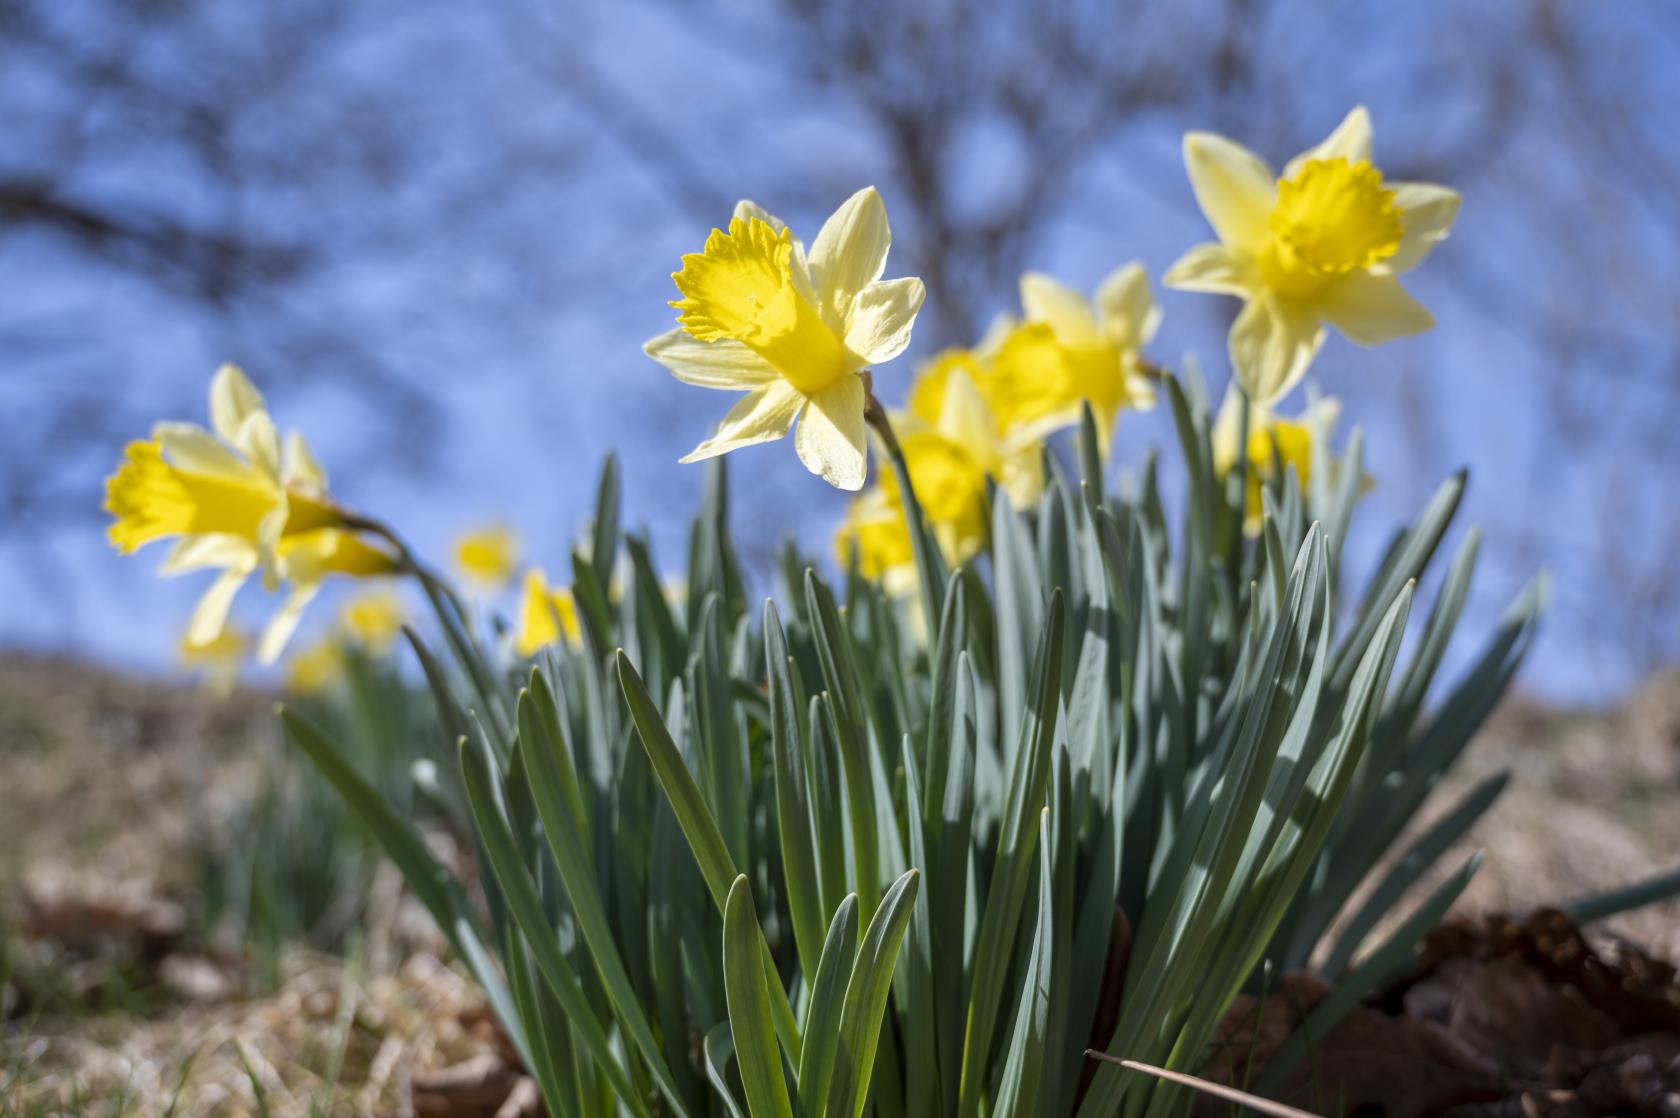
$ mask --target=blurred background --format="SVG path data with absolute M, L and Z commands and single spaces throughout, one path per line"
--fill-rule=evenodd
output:
M 639 346 L 671 323 L 669 272 L 747 195 L 810 235 L 838 201 L 869 182 L 885 193 L 896 237 L 888 273 L 922 275 L 930 292 L 910 355 L 877 374 L 882 397 L 900 400 L 917 358 L 976 338 L 993 316 L 1014 307 L 1017 274 L 1042 268 L 1085 290 L 1132 258 L 1156 275 L 1207 232 L 1182 171 L 1179 136 L 1191 127 L 1223 131 L 1281 164 L 1363 102 L 1374 112 L 1378 163 L 1389 177 L 1447 182 L 1466 199 L 1454 236 L 1410 281 L 1441 323 L 1434 333 L 1367 353 L 1332 338 L 1312 375 L 1366 431 L 1374 488 L 1354 523 L 1364 564 L 1453 468 L 1471 469 L 1467 517 L 1487 533 L 1468 631 L 1481 633 L 1537 567 L 1553 572 L 1553 615 L 1521 685 L 1556 702 L 1609 702 L 1680 653 L 1680 349 L 1680 137 L 1667 114 L 1680 100 L 1680 7 L 1661 0 L 1609 4 L 1200 0 L 986 3 L 979 0 L 578 3 L 290 0 L 5 0 L 0 5 L 0 121 L 0 644 L 85 655 L 145 669 L 168 666 L 199 582 L 155 580 L 156 555 L 124 560 L 104 545 L 100 486 L 126 442 L 163 417 L 203 421 L 210 372 L 232 359 L 258 380 L 282 426 L 308 431 L 344 500 L 395 522 L 434 556 L 463 528 L 502 519 L 521 531 L 527 558 L 562 573 L 603 453 L 622 455 L 628 511 L 672 561 L 702 478 L 676 461 L 723 416 L 726 398 L 676 384 Z M 845 500 L 805 474 L 784 445 L 733 456 L 738 538 L 762 567 L 785 531 L 822 555 Z M 1217 393 L 1233 300 L 1160 292 L 1166 320 L 1150 356 L 1175 368 L 1193 353 Z M 1172 436 L 1162 415 L 1124 418 L 1115 455 L 1120 468 Z M 253 587 L 242 604 L 254 616 L 273 609 Z

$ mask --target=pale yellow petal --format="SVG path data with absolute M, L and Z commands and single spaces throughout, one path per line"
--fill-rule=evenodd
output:
M 1068 346 L 1086 346 L 1098 344 L 1101 340 L 1097 322 L 1090 304 L 1082 294 L 1060 283 L 1044 273 L 1028 272 L 1021 277 L 1019 284 L 1020 299 L 1026 319 L 1049 324 L 1058 341 Z
M 1162 281 L 1165 286 L 1180 290 L 1242 296 L 1249 296 L 1257 290 L 1260 282 L 1258 268 L 1251 256 L 1218 243 L 1207 243 L 1192 248 L 1170 267 Z
M 809 470 L 837 488 L 849 491 L 861 490 L 867 474 L 867 439 L 864 415 L 865 396 L 861 377 L 847 376 L 811 398 L 795 436 L 795 446 L 801 460 Z
M 1045 487 L 1043 444 L 1035 439 L 1007 449 L 1002 463 L 999 481 L 1015 510 L 1036 507 Z
M 257 659 L 261 664 L 268 665 L 276 662 L 294 633 L 306 608 L 319 591 L 319 583 L 309 583 L 296 586 L 283 605 L 265 628 L 259 643 Z
M 211 568 L 240 571 L 248 575 L 257 565 L 256 549 L 251 541 L 239 536 L 218 533 L 185 536 L 176 543 L 160 568 L 160 574 L 170 576 Z
M 909 344 L 915 320 L 925 297 L 925 288 L 920 278 L 907 277 L 869 284 L 850 304 L 846 314 L 844 339 L 847 347 L 864 365 L 884 364 L 900 355 Z
M 324 493 L 328 486 L 328 476 L 300 431 L 292 431 L 287 435 L 285 447 L 283 477 L 286 484 L 300 485 Z
M 644 346 L 644 352 L 666 367 L 678 380 L 701 387 L 741 391 L 763 386 L 777 379 L 777 373 L 767 360 L 739 341 L 727 339 L 705 342 L 695 339 L 685 330 L 678 328 L 649 340 Z
M 1159 328 L 1161 311 L 1151 292 L 1147 274 L 1141 263 L 1133 262 L 1116 270 L 1107 277 L 1097 289 L 1095 302 L 1103 334 L 1112 343 L 1124 350 L 1135 350 L 1150 342 Z
M 1393 256 L 1381 262 L 1375 270 L 1399 274 L 1410 270 L 1422 261 L 1436 245 L 1448 237 L 1460 208 L 1461 198 L 1457 192 L 1437 184 L 1398 182 L 1390 184 L 1395 193 L 1395 204 L 1401 211 L 1402 230 L 1400 247 Z
M 1338 126 L 1324 141 L 1293 159 L 1286 166 L 1283 178 L 1293 178 L 1308 161 L 1342 158 L 1353 164 L 1372 161 L 1372 126 L 1369 112 L 1362 104 L 1352 109 Z
M 777 234 L 782 233 L 787 227 L 785 222 L 770 213 L 754 201 L 747 199 L 742 199 L 737 202 L 732 216 L 736 218 L 761 220 L 770 225 Z
M 821 301 L 828 306 L 837 308 L 882 276 L 891 238 L 884 201 L 873 186 L 858 191 L 835 211 L 823 225 L 810 249 L 809 262 Z
M 187 643 L 198 646 L 212 643 L 221 636 L 234 598 L 248 577 L 248 571 L 234 569 L 220 574 L 198 601 L 191 615 L 185 637 Z
M 1233 324 L 1228 339 L 1230 358 L 1238 380 L 1251 399 L 1259 404 L 1268 405 L 1280 398 L 1301 379 L 1322 344 L 1325 332 L 1322 326 L 1307 309 L 1263 294 L 1249 301 Z
M 1276 202 L 1276 182 L 1270 167 L 1257 155 L 1232 141 L 1212 133 L 1190 132 L 1184 139 L 1184 155 L 1187 172 L 1200 207 L 1222 243 L 1257 255 L 1272 239 L 1267 220 Z
M 784 437 L 805 402 L 805 397 L 785 381 L 779 379 L 747 394 L 731 409 L 714 434 L 680 461 L 686 463 L 707 459 L 734 450 Z
M 241 424 L 234 442 L 235 446 L 245 454 L 252 464 L 266 476 L 278 483 L 282 475 L 281 448 L 279 434 L 271 418 L 266 411 L 256 411 L 247 415 Z
M 967 448 L 972 455 L 986 463 L 997 456 L 996 421 L 973 379 L 961 369 L 953 369 L 947 375 L 937 423 L 937 430 L 947 438 Z
M 1397 338 L 1422 333 L 1433 327 L 1435 318 L 1392 276 L 1355 272 L 1342 277 L 1323 294 L 1318 302 L 1324 317 L 1349 339 L 1361 345 L 1372 346 Z
M 249 415 L 267 410 L 259 391 L 237 366 L 225 363 L 217 371 L 213 378 L 210 390 L 210 412 L 213 429 L 228 443 L 237 443 L 239 430 Z
M 181 469 L 245 483 L 253 481 L 253 470 L 247 462 L 203 428 L 190 423 L 167 421 L 154 424 L 152 433 L 172 464 Z

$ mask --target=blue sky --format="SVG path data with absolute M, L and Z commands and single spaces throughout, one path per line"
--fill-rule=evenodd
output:
M 372 248 L 334 260 L 275 305 L 214 315 L 43 232 L 0 236 L 6 314 L 49 340 L 0 374 L 0 409 L 36 424 L 59 395 L 100 398 L 140 436 L 151 418 L 203 419 L 207 378 L 221 360 L 237 359 L 268 393 L 280 424 L 308 431 L 344 499 L 394 522 L 434 556 L 464 527 L 499 519 L 518 527 L 529 559 L 563 571 L 566 542 L 582 527 L 601 455 L 615 448 L 625 464 L 628 515 L 674 560 L 700 487 L 700 470 L 675 463 L 728 409 L 726 397 L 680 385 L 640 353 L 641 341 L 669 326 L 670 272 L 728 212 L 701 218 L 660 169 L 551 76 L 581 56 L 612 80 L 625 105 L 703 175 L 707 193 L 754 197 L 810 237 L 828 210 L 861 184 L 879 183 L 896 223 L 891 275 L 905 272 L 921 231 L 894 209 L 896 167 L 879 125 L 842 89 L 808 81 L 806 59 L 769 56 L 741 36 L 767 19 L 756 5 L 720 6 L 722 20 L 697 20 L 690 6 L 640 3 L 559 10 L 418 4 L 389 28 L 354 25 L 309 80 L 347 90 L 424 138 L 378 189 L 253 187 L 239 195 L 253 227 L 284 235 L 305 223 L 339 244 L 380 231 Z M 1193 107 L 1155 112 L 1106 130 L 1061 182 L 1022 261 L 1088 290 L 1118 264 L 1141 259 L 1154 277 L 1207 232 L 1182 173 L 1178 141 L 1185 128 L 1247 126 L 1240 138 L 1279 164 L 1363 101 L 1376 119 L 1377 161 L 1395 177 L 1446 177 L 1466 193 L 1458 229 L 1410 285 L 1440 321 L 1435 333 L 1368 352 L 1333 338 L 1312 375 L 1367 432 L 1368 467 L 1378 483 L 1356 520 L 1355 570 L 1455 466 L 1469 465 L 1473 482 L 1460 520 L 1485 527 L 1484 561 L 1458 650 L 1460 662 L 1538 567 L 1551 570 L 1558 608 L 1523 683 L 1562 700 L 1603 700 L 1632 685 L 1645 661 L 1629 652 L 1634 584 L 1663 568 L 1678 449 L 1663 425 L 1675 415 L 1673 297 L 1680 258 L 1673 213 L 1643 188 L 1652 170 L 1605 154 L 1624 133 L 1667 161 L 1680 152 L 1647 113 L 1561 127 L 1574 97 L 1515 36 L 1529 4 L 1455 5 L 1441 0 L 1398 8 L 1353 4 L 1264 6 L 1249 32 L 1272 67 L 1231 121 L 1202 119 Z M 199 582 L 153 578 L 157 555 L 114 556 L 92 516 L 0 536 L 0 642 L 86 654 L 148 669 L 166 667 Z M 1673 104 L 1680 46 L 1656 5 L 1582 5 L 1568 26 L 1608 104 Z M 735 455 L 733 477 L 743 549 L 761 563 L 783 531 L 824 556 L 845 500 L 804 473 L 785 444 Z M 389 431 L 389 400 L 323 362 L 304 370 L 276 358 L 251 319 L 267 312 L 356 330 L 384 364 L 438 403 L 436 429 Z M 72 182 L 89 195 L 185 207 L 221 206 L 190 162 L 164 145 L 76 158 Z M 979 215 L 1010 202 L 1024 180 L 1021 139 L 1004 119 L 980 115 L 959 129 L 944 157 L 957 205 Z M 1158 291 L 1166 319 L 1151 356 L 1175 367 L 1193 353 L 1217 391 L 1225 376 L 1223 331 L 1233 305 L 1217 298 Z M 53 145 L 59 87 L 25 64 L 0 68 L 0 99 L 22 145 Z M 1432 164 L 1481 131 L 1501 65 L 1520 83 L 1513 123 L 1464 181 Z M 61 444 L 69 498 L 92 503 L 120 445 L 67 430 Z M 1124 419 L 1115 453 L 1122 468 L 1171 436 L 1159 415 Z M 241 120 L 250 128 L 333 129 L 280 99 Z M 920 340 L 909 356 L 877 373 L 878 392 L 895 401 L 933 340 Z M 1155 33 L 1162 49 L 1203 33 L 1190 6 Z M 1630 576 L 1606 569 L 1601 554 L 1608 538 L 1629 538 Z M 190 82 L 193 67 L 163 39 L 157 66 Z M 0 173 L 32 165 L 34 146 L 0 153 Z M 1574 421 L 1590 431 L 1586 446 L 1564 449 L 1557 432 Z M 1006 286 L 975 311 L 980 321 L 1014 305 Z M 240 614 L 256 621 L 273 605 L 252 588 Z M 101 19 L 102 4 L 87 2 L 66 19 Z M 505 176 L 486 160 L 511 152 L 520 160 Z

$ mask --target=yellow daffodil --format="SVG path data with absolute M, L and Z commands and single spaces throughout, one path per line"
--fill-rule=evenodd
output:
M 377 589 L 360 594 L 345 603 L 339 612 L 339 627 L 345 635 L 374 655 L 385 655 L 400 636 L 408 615 L 402 599 L 390 589 Z
M 158 539 L 177 539 L 161 570 L 166 576 L 213 568 L 221 572 L 194 610 L 185 639 L 194 646 L 209 646 L 221 635 L 233 598 L 250 576 L 260 570 L 270 590 L 285 584 L 293 589 L 285 605 L 263 634 L 258 659 L 272 663 L 292 632 L 303 609 L 327 574 L 370 575 L 395 569 L 395 557 L 342 527 L 343 514 L 327 497 L 326 476 L 300 435 L 294 432 L 282 443 L 259 392 L 235 366 L 223 366 L 213 379 L 209 398 L 213 433 L 188 423 L 158 423 L 150 440 L 131 442 L 117 471 L 107 480 L 105 509 L 115 517 L 107 532 L 114 546 L 125 554 Z
M 807 468 L 838 488 L 859 491 L 866 478 L 865 387 L 860 371 L 896 358 L 906 348 L 925 291 L 919 278 L 881 279 L 891 239 L 885 206 L 873 186 L 853 195 L 824 224 L 808 252 L 783 223 L 749 200 L 738 203 L 727 231 L 714 229 L 701 253 L 684 255 L 682 270 L 672 276 L 684 298 L 674 301 L 681 327 L 648 341 L 645 350 L 684 382 L 708 388 L 746 392 L 713 435 L 682 460 L 691 462 L 782 437 L 798 422 L 794 447 Z
M 206 690 L 214 697 L 225 698 L 234 690 L 244 660 L 249 652 L 252 642 L 248 634 L 232 626 L 226 626 L 212 641 L 202 644 L 195 644 L 183 637 L 179 647 L 179 656 L 182 667 L 202 674 Z
M 1003 428 L 1039 437 L 1078 422 L 1080 401 L 1091 403 L 1104 455 L 1108 450 L 1114 424 L 1123 408 L 1149 408 L 1156 402 L 1150 367 L 1142 359 L 1142 348 L 1153 339 L 1161 318 L 1142 265 L 1134 262 L 1116 270 L 1100 284 L 1092 301 L 1041 272 L 1022 276 L 1020 291 L 1025 318 L 1000 339 L 993 357 L 992 398 Z
M 860 574 L 865 578 L 879 583 L 895 598 L 913 594 L 917 586 L 911 539 L 896 486 L 890 491 L 880 484 L 850 501 L 846 518 L 835 535 L 836 558 L 842 570 L 849 568 L 855 552 Z
M 894 416 L 894 425 L 918 501 L 945 557 L 952 565 L 968 561 L 984 546 L 987 533 L 986 478 L 1011 478 L 1019 501 L 1036 502 L 1043 488 L 1042 457 L 1037 443 L 1019 450 L 999 437 L 994 420 L 970 374 L 971 367 L 958 353 L 949 353 L 931 363 L 912 391 L 909 411 Z M 861 573 L 882 583 L 894 597 L 910 593 L 916 588 L 912 546 L 897 475 L 887 471 L 870 491 L 852 502 L 835 542 L 840 565 L 846 566 L 855 547 Z
M 1229 386 L 1211 432 L 1214 472 L 1223 479 L 1242 457 L 1246 457 L 1247 475 L 1244 529 L 1250 535 L 1258 534 L 1262 525 L 1262 488 L 1277 478 L 1279 469 L 1293 469 L 1303 490 L 1310 480 L 1314 439 L 1329 440 L 1340 411 L 1340 403 L 1334 396 L 1318 399 L 1300 414 L 1285 419 L 1263 405 L 1250 405 L 1247 444 L 1242 447 L 1241 420 L 1242 401 L 1238 387 Z
M 296 653 L 289 659 L 286 675 L 286 690 L 299 695 L 318 694 L 326 690 L 342 677 L 345 669 L 345 655 L 342 646 L 334 636 L 320 640 Z
M 954 447 L 972 468 L 966 474 L 990 475 L 1008 494 L 1016 509 L 1035 507 L 1044 488 L 1042 433 L 1035 425 L 1007 427 L 1000 420 L 987 390 L 996 386 L 980 352 L 948 349 L 923 366 L 909 393 L 907 412 L 894 418 L 902 437 L 916 492 L 926 505 L 923 477 L 932 467 L 911 461 L 911 447 L 927 431 Z M 930 519 L 938 523 L 942 518 L 929 512 Z M 949 454 L 934 452 L 953 462 Z M 978 491 L 983 495 L 983 475 Z
M 932 429 L 959 445 L 980 471 L 993 477 L 1006 490 L 1017 509 L 1036 505 L 1044 486 L 1041 434 L 1025 427 L 1006 428 L 993 405 L 991 367 L 985 350 L 949 349 L 938 354 L 920 368 L 909 392 L 907 411 L 894 420 L 906 435 Z
M 1369 346 L 1430 329 L 1434 318 L 1403 287 L 1397 277 L 1415 267 L 1449 232 L 1460 206 L 1457 192 L 1429 183 L 1387 182 L 1371 161 L 1371 122 L 1366 109 L 1357 106 L 1322 144 L 1290 161 L 1279 178 L 1260 157 L 1228 139 L 1208 133 L 1189 133 L 1184 142 L 1185 163 L 1198 203 L 1220 240 L 1191 249 L 1164 276 L 1167 287 L 1239 296 L 1246 301 L 1229 334 L 1230 358 L 1238 381 L 1255 404 L 1272 404 L 1300 380 L 1322 343 L 1327 322 L 1357 344 Z
M 488 590 L 500 589 L 510 581 L 516 569 L 518 560 L 518 538 L 516 533 L 505 524 L 491 524 L 466 532 L 456 540 L 454 554 L 455 564 L 464 579 Z
M 520 625 L 515 638 L 516 648 L 521 656 L 530 657 L 543 647 L 558 642 L 563 635 L 567 643 L 575 645 L 581 642 L 581 630 L 573 593 L 567 588 L 551 588 L 543 571 L 534 568 L 525 572 L 520 610 Z

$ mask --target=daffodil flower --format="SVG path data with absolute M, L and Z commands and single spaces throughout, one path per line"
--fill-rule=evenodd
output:
M 1265 405 L 1250 405 L 1247 444 L 1243 446 L 1240 390 L 1234 384 L 1229 386 L 1210 434 L 1214 472 L 1222 479 L 1242 460 L 1246 459 L 1247 474 L 1244 531 L 1251 536 L 1261 531 L 1263 507 L 1262 489 L 1276 478 L 1280 470 L 1293 469 L 1301 486 L 1305 487 L 1310 479 L 1315 441 L 1329 439 L 1340 412 L 1340 403 L 1334 396 L 1317 399 L 1302 412 L 1292 417 L 1280 417 Z
M 544 647 L 558 642 L 563 635 L 568 644 L 576 645 L 581 642 L 581 630 L 573 593 L 567 588 L 551 588 L 542 570 L 534 568 L 525 573 L 519 614 L 520 625 L 515 636 L 515 645 L 520 655 L 528 658 Z
M 909 394 L 907 411 L 894 419 L 902 443 L 930 431 L 961 451 L 964 458 L 982 475 L 990 475 L 1005 489 L 1017 510 L 1037 505 L 1045 484 L 1041 425 L 1035 424 L 1008 426 L 1000 418 L 995 405 L 995 381 L 981 351 L 955 349 L 942 352 L 921 368 Z M 912 463 L 912 481 L 920 498 L 925 485 Z
M 339 610 L 338 626 L 345 635 L 374 655 L 384 655 L 388 653 L 400 635 L 408 616 L 407 609 L 400 597 L 388 587 L 361 593 L 345 603 Z
M 455 542 L 454 553 L 455 565 L 464 579 L 488 590 L 499 589 L 507 584 L 515 572 L 518 561 L 518 538 L 515 532 L 505 524 L 489 524 L 462 534 Z
M 127 554 L 156 539 L 177 539 L 161 570 L 167 577 L 210 568 L 221 572 L 194 609 L 185 640 L 193 646 L 207 646 L 219 639 L 236 593 L 259 569 L 268 588 L 293 587 L 288 601 L 264 632 L 257 655 L 264 663 L 275 660 L 323 577 L 332 573 L 367 575 L 393 571 L 396 558 L 342 527 L 344 513 L 327 498 L 326 476 L 300 434 L 292 433 L 283 444 L 256 387 L 232 365 L 219 368 L 210 388 L 210 413 L 214 433 L 189 423 L 157 423 L 150 439 L 129 443 L 123 462 L 107 482 L 105 509 L 115 517 L 107 533 L 116 549 Z
M 846 517 L 835 535 L 836 558 L 841 569 L 848 569 L 855 558 L 862 576 L 883 586 L 890 597 L 901 598 L 914 594 L 917 584 L 912 543 L 898 491 L 878 485 L 850 501 Z
M 968 561 L 984 546 L 987 533 L 986 483 L 989 476 L 1013 487 L 1010 496 L 1022 507 L 1036 503 L 1044 485 L 1041 443 L 1019 444 L 1004 439 L 973 377 L 981 371 L 969 351 L 947 351 L 926 366 L 912 389 L 909 410 L 894 415 L 893 424 L 921 510 L 947 560 L 954 565 Z M 855 548 L 861 574 L 882 583 L 892 597 L 904 597 L 916 591 L 916 573 L 903 499 L 896 474 L 886 473 L 870 491 L 853 501 L 835 539 L 840 564 L 846 567 Z
M 1164 279 L 1167 287 L 1240 296 L 1246 303 L 1229 332 L 1230 358 L 1239 383 L 1257 405 L 1275 402 L 1300 380 L 1324 340 L 1326 322 L 1358 344 L 1370 346 L 1430 329 L 1434 318 L 1402 286 L 1398 277 L 1415 267 L 1449 233 L 1459 207 L 1460 195 L 1442 185 L 1386 181 L 1371 161 L 1371 125 L 1368 111 L 1357 106 L 1323 143 L 1290 161 L 1279 178 L 1259 156 L 1221 136 L 1193 131 L 1183 141 L 1186 166 L 1198 203 L 1220 240 L 1193 248 L 1171 267 Z
M 1080 401 L 1088 401 L 1093 409 L 1103 453 L 1107 454 L 1115 422 L 1123 408 L 1145 409 L 1155 404 L 1155 392 L 1140 350 L 1153 339 L 1161 319 L 1142 265 L 1134 262 L 1115 271 L 1100 284 L 1093 300 L 1041 273 L 1026 273 L 1019 282 L 1024 319 L 1002 338 L 993 357 L 993 400 L 1003 426 L 1038 438 L 1079 421 Z
M 293 694 L 302 695 L 318 694 L 325 691 L 343 676 L 346 664 L 345 653 L 337 638 L 330 636 L 319 640 L 296 653 L 288 661 L 285 680 L 286 689 Z
M 683 298 L 674 302 L 681 327 L 648 341 L 644 349 L 682 381 L 707 388 L 746 392 L 714 434 L 681 461 L 691 462 L 783 437 L 798 422 L 794 447 L 807 468 L 841 490 L 860 490 L 866 478 L 865 384 L 859 372 L 897 357 L 906 347 L 925 292 L 919 278 L 881 279 L 891 239 L 885 207 L 873 186 L 853 195 L 823 225 L 809 251 L 780 221 L 749 200 L 738 203 L 727 231 L 714 229 L 701 253 L 684 255 L 682 270 L 672 276 Z

